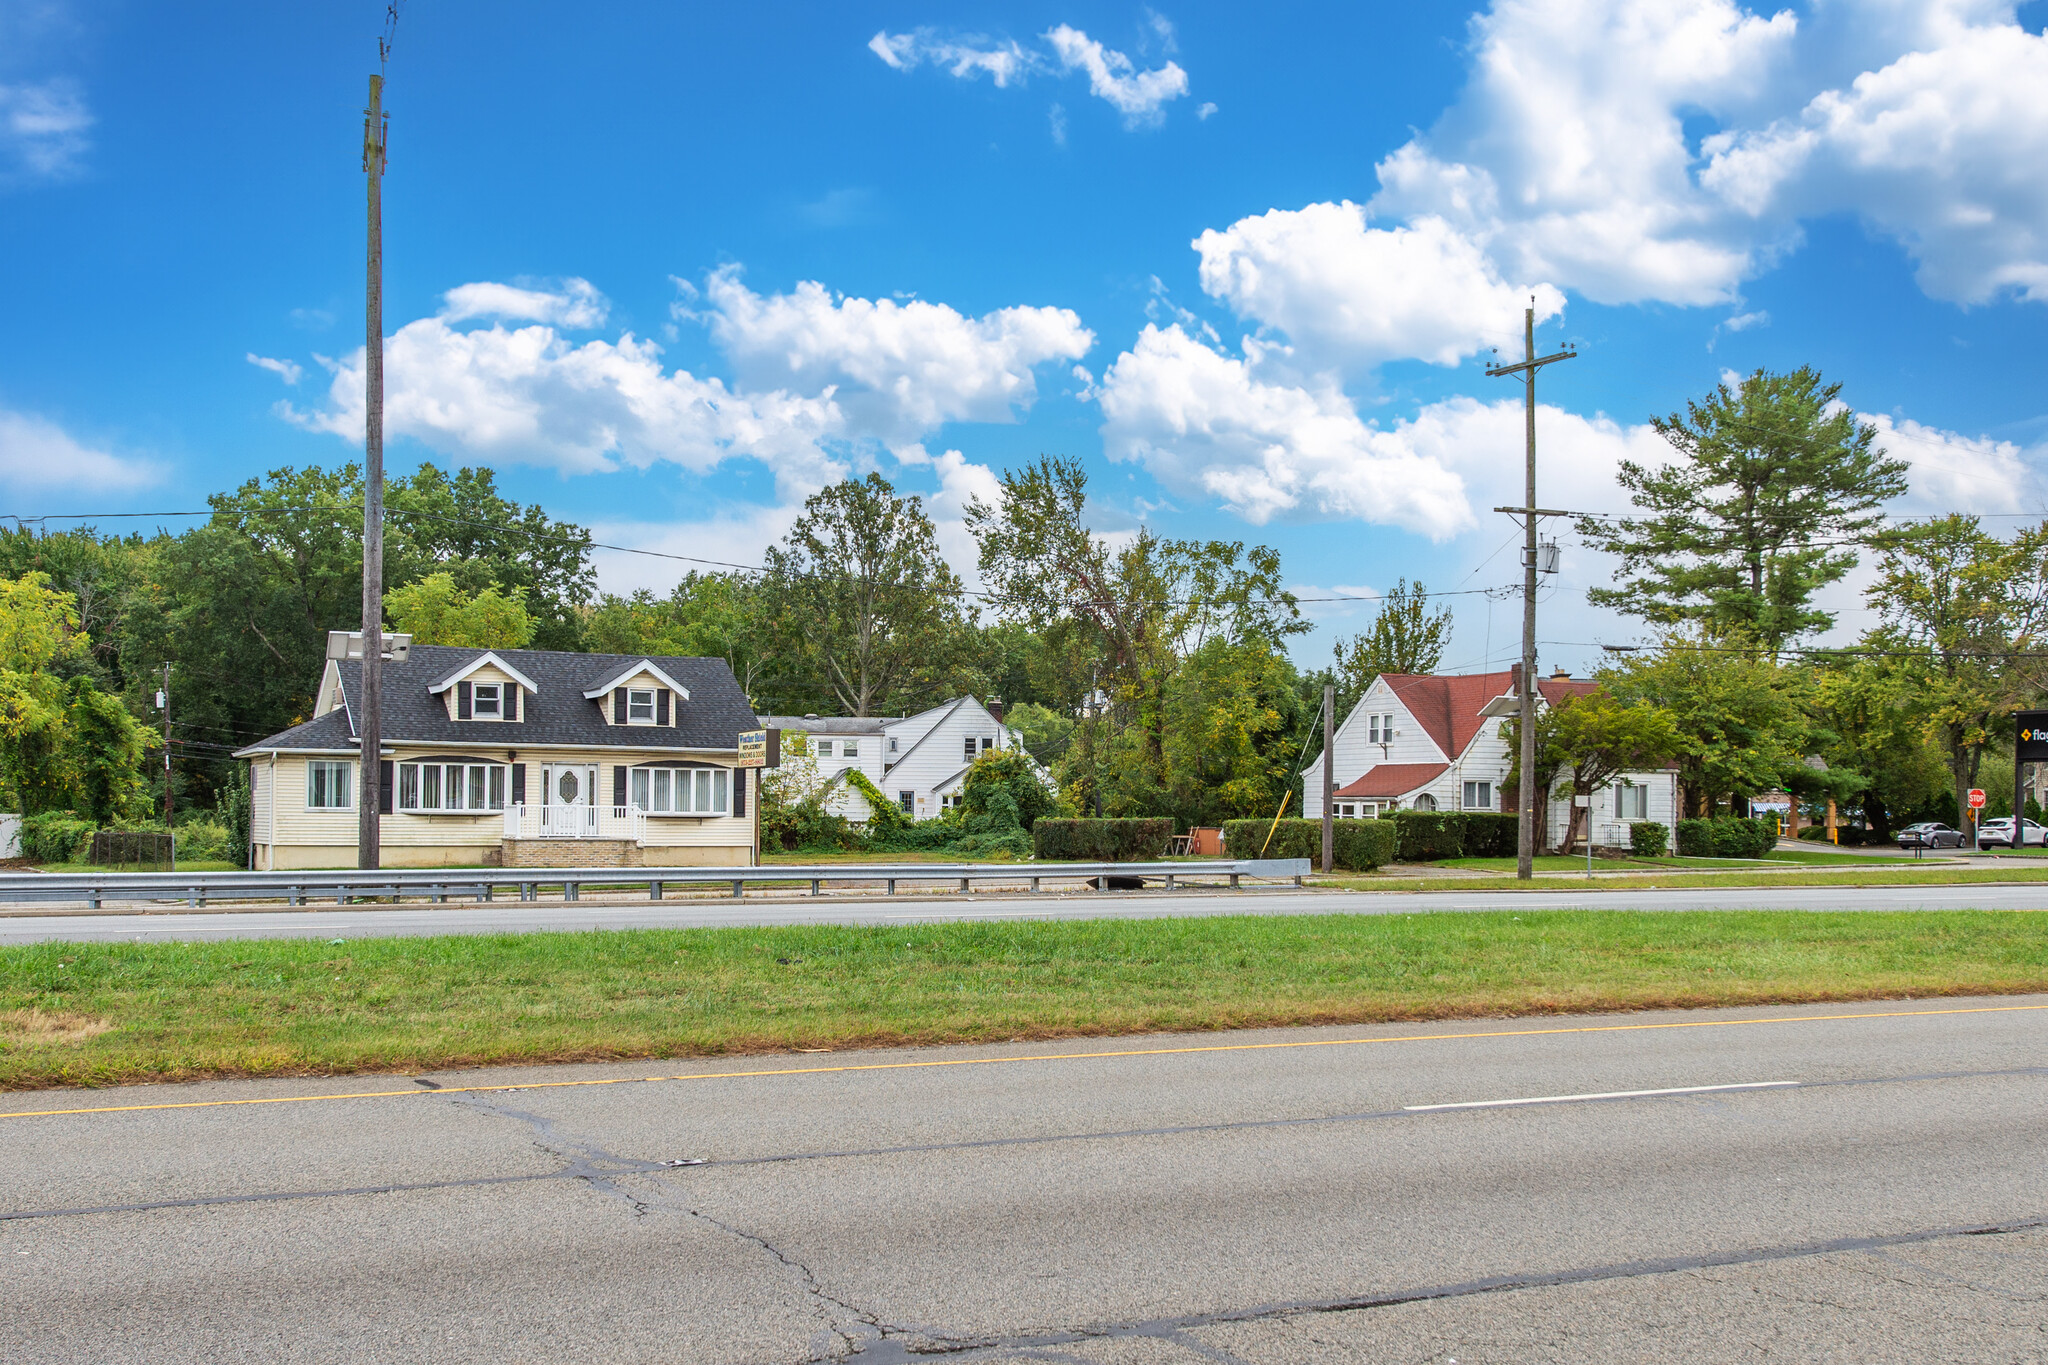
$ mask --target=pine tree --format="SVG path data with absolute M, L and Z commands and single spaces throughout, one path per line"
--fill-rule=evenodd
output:
M 1873 446 L 1876 432 L 1837 401 L 1840 385 L 1823 385 L 1817 371 L 1805 367 L 1783 376 L 1758 370 L 1732 389 L 1725 383 L 1683 413 L 1653 420 L 1653 426 L 1681 458 L 1659 468 L 1624 460 L 1616 477 L 1645 515 L 1615 519 L 1584 518 L 1578 530 L 1593 546 L 1621 557 L 1617 586 L 1590 589 L 1589 599 L 1659 625 L 1700 624 L 1712 637 L 1747 639 L 1774 654 L 1802 636 L 1831 627 L 1834 617 L 1811 604 L 1817 590 L 1842 578 L 1856 562 L 1855 547 L 1881 538 L 1881 503 L 1906 491 L 1906 465 Z

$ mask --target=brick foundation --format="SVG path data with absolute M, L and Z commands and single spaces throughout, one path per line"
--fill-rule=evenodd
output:
M 633 840 L 597 839 L 507 839 L 502 842 L 503 867 L 563 868 L 576 867 L 645 867 L 643 851 Z

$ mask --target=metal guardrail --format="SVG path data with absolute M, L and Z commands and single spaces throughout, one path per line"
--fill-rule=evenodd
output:
M 1155 880 L 1172 890 L 1179 879 L 1224 879 L 1237 888 L 1243 878 L 1299 881 L 1312 870 L 1308 859 L 1257 859 L 1229 861 L 1167 861 L 1163 862 L 762 865 L 743 867 L 409 869 L 255 872 L 0 874 L 0 903 L 82 901 L 97 909 L 106 901 L 182 901 L 201 907 L 212 901 L 279 900 L 294 906 L 330 901 L 340 905 L 367 898 L 419 898 L 439 902 L 455 897 L 491 900 L 499 890 L 515 890 L 520 901 L 537 900 L 543 887 L 562 887 L 565 900 L 579 900 L 582 888 L 647 888 L 650 899 L 661 899 L 668 888 L 731 885 L 733 897 L 741 897 L 747 883 L 807 883 L 814 897 L 830 882 L 885 882 L 887 894 L 894 895 L 899 883 L 958 883 L 958 890 L 970 891 L 974 882 L 1027 880 L 1036 893 L 1044 880 L 1087 880 L 1106 890 L 1111 879 Z

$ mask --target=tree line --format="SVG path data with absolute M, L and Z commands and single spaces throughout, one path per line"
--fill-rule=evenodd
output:
M 1002 474 L 999 498 L 967 508 L 981 585 L 971 589 L 946 560 L 925 504 L 875 472 L 819 490 L 756 570 L 687 571 L 668 592 L 598 593 L 589 530 L 503 496 L 489 470 L 421 468 L 387 487 L 387 624 L 426 643 L 723 657 L 762 714 L 905 715 L 964 692 L 999 699 L 1072 810 L 1206 824 L 1273 813 L 1298 785 L 1318 729 L 1322 686 L 1334 684 L 1341 718 L 1378 672 L 1431 672 L 1443 662 L 1451 621 L 1420 583 L 1400 582 L 1325 667 L 1301 668 L 1289 655 L 1309 627 L 1272 546 L 1103 530 L 1092 522 L 1086 474 L 1077 461 L 1048 456 Z M 1675 454 L 1666 464 L 1620 466 L 1630 514 L 1580 519 L 1578 535 L 1621 567 L 1591 600 L 1643 623 L 1654 638 L 1603 668 L 1598 705 L 1545 719 L 1544 784 L 1588 788 L 1614 763 L 1675 762 L 1690 814 L 1736 811 L 1765 790 L 1834 798 L 1881 832 L 1909 816 L 1954 815 L 1963 790 L 2010 773 L 2005 718 L 2042 695 L 2036 641 L 2048 612 L 2048 524 L 2003 535 L 1964 514 L 1901 523 L 1880 510 L 1906 490 L 1906 470 L 1811 369 L 1749 375 L 1654 423 Z M 360 469 L 283 468 L 209 498 L 210 517 L 181 533 L 18 527 L 0 538 L 0 798 L 26 812 L 72 808 L 101 821 L 161 808 L 163 779 L 155 693 L 170 663 L 175 799 L 206 807 L 226 784 L 232 750 L 308 718 L 328 632 L 360 616 Z M 1868 556 L 1875 623 L 1854 645 L 1822 651 L 1806 644 L 1836 622 L 1819 598 Z

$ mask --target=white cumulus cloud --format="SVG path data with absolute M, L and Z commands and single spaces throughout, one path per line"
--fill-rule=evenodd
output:
M 1909 465 L 1909 490 L 1897 508 L 1908 514 L 1945 514 L 1949 512 L 2009 513 L 2035 510 L 2042 505 L 2044 489 L 2037 469 L 2048 450 L 2024 450 L 2015 443 L 1984 437 L 1972 437 L 1884 414 L 1858 414 L 1858 419 L 1877 427 L 1876 445 Z
M 80 441 L 54 422 L 35 414 L 0 408 L 0 484 L 37 489 L 76 487 L 99 490 L 158 482 L 162 471 L 151 461 L 120 456 Z
M 477 282 L 459 286 L 444 292 L 441 316 L 451 321 L 485 318 L 541 322 L 576 330 L 602 327 L 609 313 L 609 301 L 587 280 L 571 277 L 556 288 L 534 288 L 494 282 Z
M 1088 75 L 1091 93 L 1111 104 L 1124 115 L 1127 127 L 1159 122 L 1165 104 L 1188 93 L 1188 75 L 1178 64 L 1171 61 L 1156 69 L 1140 71 L 1126 54 L 1105 47 L 1082 31 L 1062 23 L 1044 35 L 1064 71 L 1081 70 Z
M 1044 48 L 1027 48 L 1013 39 L 998 40 L 979 35 L 944 35 L 929 27 L 892 35 L 885 30 L 876 33 L 866 46 L 891 69 L 907 72 L 927 63 L 963 80 L 987 75 L 998 88 L 1024 85 L 1032 75 L 1062 76 L 1078 72 L 1087 76 L 1091 93 L 1119 110 L 1127 127 L 1158 124 L 1165 105 L 1189 92 L 1186 71 L 1171 60 L 1154 69 L 1140 69 L 1127 54 L 1108 47 L 1071 25 L 1061 24 L 1042 35 Z M 1171 47 L 1171 25 L 1154 16 L 1153 31 Z M 1054 115 L 1054 140 L 1064 141 L 1064 115 Z
M 1822 90 L 1797 114 L 1758 131 L 1725 133 L 1712 141 L 1702 183 L 1760 219 L 1850 211 L 1903 245 L 1917 263 L 1919 284 L 1932 297 L 1979 304 L 2006 292 L 2048 303 L 2048 178 L 2039 173 L 2048 158 L 2048 38 L 2025 31 L 2005 12 L 1991 22 L 1951 23 L 1931 35 L 1932 47 L 1906 53 L 1879 69 L 1859 74 L 1846 88 Z
M 1206 493 L 1255 525 L 1293 513 L 1352 517 L 1402 527 L 1442 540 L 1472 524 L 1462 479 L 1443 464 L 1419 456 L 1399 434 L 1362 422 L 1350 401 L 1332 382 L 1310 387 L 1265 381 L 1258 374 L 1255 341 L 1244 358 L 1222 354 L 1174 326 L 1147 325 L 1133 349 L 1118 357 L 1102 378 L 1099 398 L 1105 417 L 1104 442 L 1111 459 L 1139 461 L 1168 487 Z
M 1228 303 L 1238 315 L 1281 329 L 1297 347 L 1326 362 L 1369 367 L 1392 359 L 1419 358 L 1448 366 L 1482 348 L 1486 341 L 1519 336 L 1525 304 L 1533 292 L 1540 321 L 1562 312 L 1563 295 L 1548 284 L 1532 288 L 1504 281 L 1480 247 L 1440 218 L 1425 215 L 1409 227 L 1369 228 L 1365 209 L 1348 201 L 1248 216 L 1222 231 L 1208 230 L 1194 241 L 1204 291 Z
M 1036 400 L 1035 366 L 1051 360 L 1078 361 L 1093 345 L 1094 337 L 1071 309 L 1015 306 L 972 318 L 944 304 L 838 296 L 817 282 L 803 282 L 787 294 L 763 295 L 750 291 L 730 269 L 712 273 L 703 292 L 710 309 L 693 315 L 708 322 L 713 338 L 730 358 L 742 387 L 831 394 L 856 433 L 899 443 L 948 421 L 1007 422 Z
M 761 295 L 745 288 L 734 271 L 720 271 L 707 282 L 701 311 L 677 309 L 677 317 L 706 323 L 737 372 L 732 380 L 666 368 L 659 343 L 633 336 L 575 341 L 560 330 L 601 316 L 603 296 L 581 279 L 551 291 L 484 283 L 449 290 L 442 312 L 401 326 L 385 343 L 386 433 L 411 437 L 450 458 L 533 464 L 576 473 L 668 463 L 702 474 L 731 459 L 756 459 L 771 469 L 784 496 L 799 496 L 846 474 L 855 442 L 906 445 L 948 421 L 1010 422 L 1037 397 L 1033 366 L 1048 360 L 1077 361 L 1094 338 L 1070 310 L 1022 307 L 971 318 L 943 304 L 845 298 L 807 281 L 788 294 Z M 324 406 L 309 412 L 281 403 L 279 412 L 301 425 L 359 440 L 364 420 L 363 356 L 325 363 L 333 374 Z M 548 321 L 464 327 L 469 318 L 537 317 Z

